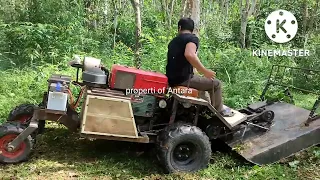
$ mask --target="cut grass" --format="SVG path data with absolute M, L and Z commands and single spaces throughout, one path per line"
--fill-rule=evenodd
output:
M 227 151 L 213 153 L 212 161 L 208 168 L 196 173 L 163 174 L 162 168 L 158 163 L 152 145 L 96 140 L 92 141 L 80 138 L 77 133 L 73 134 L 63 127 L 55 124 L 49 124 L 45 134 L 38 136 L 37 143 L 30 160 L 21 164 L 1 166 L 0 179 L 20 178 L 25 179 L 154 179 L 230 179 L 314 179 L 319 178 L 320 162 L 320 147 L 315 147 L 289 158 L 285 162 L 259 167 L 249 163 Z M 138 154 L 142 149 L 146 152 L 139 156 Z M 218 145 L 213 144 L 214 147 Z

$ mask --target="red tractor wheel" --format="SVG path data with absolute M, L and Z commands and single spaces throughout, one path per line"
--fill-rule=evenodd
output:
M 24 125 L 28 125 L 30 121 L 32 118 L 34 110 L 37 106 L 32 104 L 22 104 L 18 106 L 17 106 L 10 112 L 8 117 L 7 120 L 9 122 L 18 122 Z M 45 121 L 43 120 L 39 120 L 38 128 L 38 132 L 36 132 L 40 134 L 43 133 L 45 126 Z
M 7 123 L 5 124 L 0 126 L 0 162 L 3 163 L 7 164 L 18 163 L 27 160 L 31 152 L 33 145 L 32 139 L 29 135 L 14 151 L 10 151 L 8 148 L 8 144 L 14 140 L 14 139 L 24 130 L 12 124 Z

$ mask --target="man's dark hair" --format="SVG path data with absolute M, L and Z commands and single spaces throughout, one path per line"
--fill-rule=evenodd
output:
M 178 28 L 181 27 L 181 30 L 188 30 L 192 32 L 193 32 L 194 28 L 194 21 L 190 18 L 181 18 L 178 23 Z

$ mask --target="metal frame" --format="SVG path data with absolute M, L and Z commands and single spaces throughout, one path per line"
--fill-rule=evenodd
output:
M 310 123 L 319 118 L 320 118 L 320 115 L 313 116 L 315 115 L 315 111 L 319 108 L 320 104 L 320 96 L 319 96 L 314 105 L 309 115 L 309 117 L 305 124 L 307 126 L 309 126 Z
M 30 135 L 35 132 L 38 128 L 38 120 L 40 119 L 44 119 L 59 122 L 66 126 L 70 131 L 75 132 L 77 131 L 80 124 L 80 123 L 79 119 L 75 119 L 74 120 L 75 116 L 70 115 L 65 112 L 61 111 L 56 111 L 44 109 L 36 108 L 38 109 L 35 109 L 31 120 L 30 123 L 27 128 L 22 131 L 13 141 L 8 144 L 8 149 L 9 151 L 13 151 Z
M 207 101 L 203 99 L 199 98 L 195 98 L 191 97 L 183 96 L 177 94 L 173 94 L 172 96 L 174 100 L 173 102 L 172 113 L 171 115 L 169 124 L 170 124 L 174 123 L 176 115 L 176 113 L 179 102 L 184 103 L 190 103 L 197 106 L 198 109 L 200 105 L 201 106 L 205 106 L 209 108 L 211 112 L 219 118 L 229 129 L 232 129 L 236 126 L 231 126 L 216 109 Z M 196 117 L 194 123 L 195 123 L 198 121 L 198 117 Z M 237 123 L 240 124 L 241 122 Z
M 173 98 L 172 115 L 171 113 L 169 124 L 173 124 L 174 123 L 177 111 L 179 102 L 176 98 Z
M 286 96 L 290 97 L 291 103 L 294 103 L 293 97 L 290 92 L 289 88 L 294 89 L 316 95 L 318 96 L 318 98 L 314 104 L 312 108 L 307 121 L 306 120 L 306 125 L 307 125 L 314 120 L 318 119 L 319 115 L 315 116 L 315 112 L 320 106 L 320 92 L 312 91 L 311 91 L 307 89 L 299 88 L 292 85 L 284 84 L 282 84 L 283 81 L 283 77 L 281 80 L 280 83 L 276 82 L 273 80 L 271 79 L 274 77 L 276 79 L 279 72 L 280 68 L 284 68 L 282 69 L 284 70 L 282 71 L 288 70 L 292 73 L 293 70 L 298 70 L 310 73 L 312 72 L 319 73 L 320 75 L 320 70 L 316 70 L 304 68 L 294 67 L 282 65 L 273 65 L 270 72 L 267 82 L 267 83 L 260 97 L 260 98 L 263 102 L 265 99 L 265 95 L 270 86 L 281 86 L 286 88 L 284 92 Z M 273 73 L 276 69 L 276 73 L 273 77 Z M 284 74 L 284 71 L 282 74 L 282 78 Z
M 138 130 L 137 132 L 134 116 L 132 110 L 130 99 L 122 99 L 115 97 L 109 97 L 90 95 L 89 93 L 86 97 L 84 108 L 83 110 L 82 108 L 83 113 L 81 119 L 82 117 L 81 130 L 81 134 L 88 134 L 95 135 L 110 136 L 118 137 L 131 138 L 138 138 Z M 131 121 L 134 128 L 134 136 L 125 135 L 115 134 L 104 133 L 87 131 L 85 130 L 87 122 L 88 106 L 90 102 L 90 99 L 95 99 L 111 101 L 116 102 L 122 102 L 127 104 L 130 112 L 130 118 L 118 117 L 111 117 L 113 118 L 117 118 L 131 122 L 129 121 Z M 88 90 L 89 92 L 90 93 L 92 91 Z M 106 117 L 108 117 L 107 114 Z
M 19 134 L 14 140 L 9 143 L 8 142 L 8 147 L 7 147 L 9 152 L 15 151 L 18 146 L 30 135 L 38 129 L 38 121 L 33 118 L 32 119 L 28 127 Z

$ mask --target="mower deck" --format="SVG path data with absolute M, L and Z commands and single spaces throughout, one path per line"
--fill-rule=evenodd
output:
M 274 111 L 275 115 L 273 124 L 267 132 L 255 131 L 250 127 L 234 135 L 234 139 L 230 142 L 226 143 L 246 159 L 251 162 L 259 165 L 273 163 L 278 161 L 300 151 L 320 143 L 320 123 L 319 119 L 313 122 L 308 126 L 303 125 L 308 118 L 310 111 L 287 103 L 276 103 L 265 108 Z

